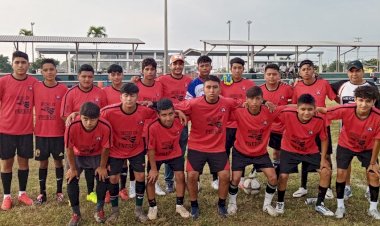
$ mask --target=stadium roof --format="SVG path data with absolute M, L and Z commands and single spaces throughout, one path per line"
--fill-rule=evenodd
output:
M 216 46 L 266 46 L 289 47 L 297 46 L 302 47 L 380 47 L 380 42 L 345 42 L 323 41 L 266 41 L 250 40 L 252 41 L 244 40 L 200 40 L 205 44 Z
M 276 55 L 280 57 L 285 56 L 290 56 L 295 54 L 295 50 L 293 49 L 265 49 L 255 55 L 260 56 L 272 56 Z M 202 50 L 194 49 L 191 48 L 184 51 L 184 55 L 189 56 L 198 56 L 202 55 L 203 51 Z M 247 50 L 232 50 L 234 51 L 230 51 L 230 56 L 242 56 L 247 54 Z M 218 50 L 219 51 L 214 50 L 213 51 L 208 53 L 209 56 L 226 56 L 227 51 L 223 50 L 224 51 Z M 325 53 L 322 51 L 307 51 L 308 54 L 316 54 L 316 55 Z

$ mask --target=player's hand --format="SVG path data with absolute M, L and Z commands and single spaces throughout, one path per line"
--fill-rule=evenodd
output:
M 367 170 L 367 173 L 370 173 L 371 171 L 376 174 L 376 175 L 380 177 L 379 167 L 378 163 L 374 163 L 376 164 L 370 164 L 370 165 Z
M 136 83 L 140 81 L 141 80 L 140 76 L 135 76 L 137 75 L 133 76 L 132 76 L 130 80 L 132 83 Z
M 176 114 L 177 113 L 179 118 L 182 125 L 185 126 L 187 125 L 187 118 L 185 114 L 181 111 L 180 110 L 176 110 Z
M 105 181 L 108 177 L 108 173 L 106 168 L 102 167 L 98 167 L 95 171 L 95 175 L 98 175 L 99 179 L 104 182 L 105 182 Z
M 156 170 L 152 170 L 152 168 L 149 172 L 149 173 L 147 177 L 147 182 L 149 183 L 153 183 L 153 184 L 157 181 L 158 177 L 158 171 Z
M 327 109 L 324 107 L 316 107 L 316 111 L 319 113 L 326 114 L 327 113 Z
M 276 110 L 276 106 L 271 102 L 267 101 L 266 103 L 265 101 L 265 106 L 268 108 L 271 113 L 274 112 L 275 108 Z
M 68 185 L 72 180 L 72 179 L 76 178 L 79 179 L 78 173 L 76 169 L 68 169 L 66 173 L 66 178 Z
M 71 124 L 79 114 L 78 112 L 74 112 L 70 114 L 67 118 L 65 122 L 66 127 L 70 126 Z
M 323 168 L 325 168 L 329 170 L 331 170 L 331 167 L 329 161 L 326 159 L 322 158 L 321 161 L 320 166 L 320 170 L 321 172 Z
M 151 101 L 137 101 L 137 103 L 144 106 L 149 107 L 153 106 L 153 102 Z

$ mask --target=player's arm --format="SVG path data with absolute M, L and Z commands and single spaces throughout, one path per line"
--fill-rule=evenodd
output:
M 102 152 L 101 153 L 101 158 L 99 167 L 96 169 L 95 174 L 98 175 L 100 180 L 105 182 L 108 176 L 107 169 L 106 170 L 109 154 L 109 148 L 103 148 Z
M 72 179 L 77 178 L 78 178 L 78 173 L 76 167 L 75 160 L 74 151 L 72 147 L 68 147 L 70 148 L 66 148 L 67 158 L 69 164 L 69 168 L 66 174 L 66 178 L 68 183 L 70 183 Z
M 378 162 L 378 158 L 380 146 L 380 140 L 378 139 L 376 139 L 374 143 L 373 149 L 372 150 L 372 154 L 369 167 L 368 166 L 367 172 L 369 172 L 371 171 L 375 173 L 380 177 L 379 166 L 377 160 Z
M 179 110 L 175 110 L 175 111 L 179 118 L 182 125 L 185 126 L 187 123 L 187 118 L 186 116 L 183 112 Z
M 79 112 L 72 112 L 72 113 L 67 116 L 68 117 L 62 116 L 63 121 L 64 119 L 65 124 L 67 127 L 71 125 L 71 124 L 79 114 Z
M 147 177 L 147 182 L 150 183 L 155 183 L 157 181 L 158 177 L 158 172 L 156 163 L 155 158 L 155 150 L 153 149 L 149 149 L 148 152 L 148 159 L 150 166 L 151 169 L 150 170 Z

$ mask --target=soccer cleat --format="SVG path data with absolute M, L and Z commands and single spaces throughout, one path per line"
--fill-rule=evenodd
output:
M 308 205 L 315 205 L 317 201 L 317 198 L 308 198 L 305 200 L 305 204 Z
M 278 216 L 279 213 L 277 212 L 275 208 L 274 208 L 269 204 L 264 206 L 263 205 L 263 210 L 264 212 L 269 214 L 269 215 L 274 217 Z
M 116 224 L 119 216 L 119 210 L 114 210 L 114 212 L 113 210 L 108 218 L 107 217 L 106 223 L 110 225 L 112 225 Z
M 183 205 L 176 205 L 176 213 L 181 214 L 179 215 L 183 218 L 188 218 L 190 217 L 190 213 L 189 212 Z
M 325 199 L 326 199 L 330 200 L 334 198 L 333 192 L 331 188 L 328 188 L 325 195 Z
M 174 188 L 174 183 L 166 183 L 166 192 L 169 193 L 173 193 L 175 191 Z
M 347 185 L 344 190 L 344 200 L 347 200 L 354 195 L 352 193 L 351 187 L 347 187 Z
M 225 218 L 227 218 L 228 213 L 226 207 L 224 206 L 217 205 L 217 213 L 218 213 L 220 217 Z
M 215 181 L 214 179 L 211 183 L 211 186 L 214 190 L 218 190 L 219 188 L 219 180 L 217 179 Z
M 6 211 L 11 209 L 12 207 L 12 199 L 9 195 L 7 198 L 6 196 L 3 200 L 1 207 L 2 210 Z
M 106 203 L 110 203 L 110 194 L 108 190 L 106 193 L 104 202 Z
M 128 192 L 126 188 L 123 188 L 123 189 L 119 191 L 119 197 L 122 199 L 120 200 L 124 200 L 125 201 L 129 199 Z
M 161 196 L 163 196 L 167 194 L 163 191 L 158 182 L 156 182 L 155 185 L 155 191 L 156 195 Z
M 237 209 L 238 209 L 236 204 L 234 203 L 229 203 L 228 205 L 227 212 L 229 215 L 233 215 L 237 213 Z
M 293 193 L 293 197 L 298 198 L 302 197 L 306 195 L 307 195 L 307 189 L 306 189 L 302 187 L 301 186 L 298 190 Z
M 33 204 L 33 200 L 29 197 L 28 196 L 26 193 L 22 193 L 22 194 L 18 196 L 18 200 L 19 202 L 24 204 L 28 206 L 34 205 Z
M 368 212 L 368 216 L 370 216 L 377 220 L 380 220 L 380 214 L 377 209 L 369 209 Z
M 73 214 L 68 224 L 66 225 L 69 226 L 78 226 L 81 219 L 81 216 L 77 215 L 78 214 Z
M 136 197 L 135 186 L 135 181 L 130 181 L 129 192 L 129 198 L 131 198 L 131 199 Z
M 155 207 L 149 207 L 149 208 L 147 216 L 149 220 L 155 220 L 157 219 L 158 211 L 157 206 L 153 206 Z
M 58 203 L 62 203 L 64 200 L 64 194 L 62 193 L 56 193 L 56 200 Z
M 280 214 L 284 214 L 285 208 L 284 209 L 285 205 L 284 202 L 278 202 L 277 201 L 275 210 L 280 216 Z
M 41 205 L 47 201 L 47 198 L 45 194 L 39 194 L 34 203 L 38 205 Z
M 323 203 L 320 204 L 322 205 L 315 206 L 315 211 L 324 216 L 334 216 L 334 213 L 326 207 L 325 207 Z
M 191 215 L 193 220 L 195 220 L 199 218 L 200 214 L 199 207 L 191 207 Z
M 98 211 L 94 213 L 94 217 L 96 222 L 99 223 L 104 223 L 106 221 L 105 214 L 103 210 L 99 211 Z
M 338 219 L 340 219 L 344 217 L 345 216 L 345 212 L 346 212 L 344 207 L 341 207 L 337 208 L 337 209 L 335 213 L 335 217 Z
M 135 215 L 136 219 L 142 223 L 145 223 L 148 219 L 144 212 L 143 211 L 142 207 L 136 207 L 135 210 Z
M 92 192 L 86 196 L 86 200 L 92 202 L 96 204 L 97 202 L 97 196 L 95 192 Z

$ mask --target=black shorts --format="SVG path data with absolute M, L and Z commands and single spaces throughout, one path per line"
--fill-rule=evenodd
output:
M 33 134 L 19 135 L 10 135 L 1 133 L 0 136 L 0 155 L 1 159 L 5 160 L 13 158 L 16 154 L 16 149 L 17 151 L 17 155 L 20 157 L 28 159 L 33 158 Z
M 271 132 L 270 135 L 269 145 L 268 146 L 276 150 L 280 150 L 281 148 L 281 146 L 282 134 L 275 133 Z
M 225 145 L 226 153 L 229 155 L 230 152 L 232 147 L 233 147 L 236 137 L 236 133 L 237 129 L 235 128 L 226 128 L 226 141 Z
M 253 164 L 256 170 L 266 168 L 273 168 L 273 164 L 270 158 L 268 153 L 265 154 L 260 156 L 253 157 L 247 156 L 241 153 L 234 147 L 232 153 L 232 171 L 242 171 L 244 170 L 246 166 Z
M 108 162 L 109 175 L 117 175 L 121 173 L 124 163 L 126 159 L 128 160 L 131 168 L 132 168 L 134 172 L 140 172 L 138 173 L 145 172 L 145 151 L 144 151 L 139 154 L 135 156 L 128 158 L 117 158 L 109 157 Z
M 159 171 L 162 164 L 166 164 L 170 167 L 172 171 L 184 171 L 184 157 L 182 156 L 179 157 L 171 159 L 168 160 L 156 161 L 157 170 Z M 149 172 L 151 168 L 149 163 L 148 161 L 147 172 Z
M 333 151 L 332 146 L 332 142 L 331 133 L 330 126 L 327 126 L 327 131 L 328 143 L 327 154 L 330 155 L 331 155 Z M 321 153 L 321 141 L 318 135 L 315 140 L 319 150 Z
M 50 157 L 50 153 L 51 154 L 54 160 L 63 160 L 64 158 L 64 137 L 42 137 L 36 136 L 35 139 L 36 148 L 35 151 L 35 160 L 40 161 L 46 160 Z
M 74 156 L 76 167 L 79 177 L 83 170 L 88 169 L 92 169 L 96 170 L 100 165 L 101 155 L 97 155 L 93 156 Z M 68 161 L 66 161 L 66 168 L 69 169 L 70 169 L 70 167 Z
M 301 154 L 290 152 L 285 150 L 281 150 L 280 161 L 280 173 L 291 174 L 289 173 L 294 173 L 298 172 L 298 166 L 300 163 L 305 164 L 305 165 L 307 172 L 314 172 L 320 168 L 320 165 L 321 157 L 320 153 L 310 154 Z
M 372 150 L 366 150 L 362 152 L 354 152 L 349 149 L 343 147 L 339 145 L 337 147 L 336 161 L 337 163 L 337 168 L 342 169 L 348 169 L 349 166 L 354 156 L 356 156 L 361 163 L 362 168 L 363 167 L 368 168 L 370 164 L 372 154 Z
M 186 169 L 188 171 L 197 171 L 200 173 L 202 173 L 204 165 L 208 163 L 210 170 L 211 173 L 215 173 L 219 172 L 223 170 L 230 170 L 230 166 L 228 158 L 226 153 L 225 152 L 213 153 L 202 152 L 190 149 L 188 151 Z

